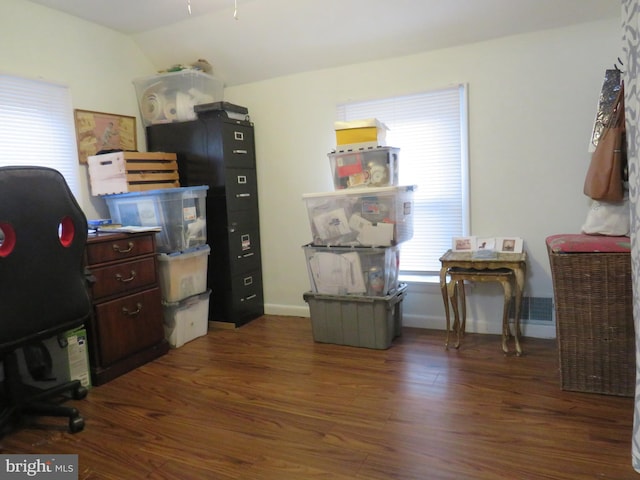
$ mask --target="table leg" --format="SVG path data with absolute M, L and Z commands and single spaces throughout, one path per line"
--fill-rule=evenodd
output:
M 447 273 L 447 268 L 443 266 L 440 271 L 440 287 L 444 305 L 445 312 L 446 328 L 446 332 L 445 349 L 448 349 L 449 345 L 450 323 L 449 298 L 449 296 L 446 279 Z
M 456 333 L 456 342 L 455 347 L 457 350 L 460 346 L 461 340 L 461 324 L 459 308 L 459 300 L 460 280 L 455 280 L 452 278 L 450 282 L 450 287 L 449 289 L 452 307 L 454 315 L 453 329 Z
M 461 326 L 461 335 L 464 336 L 466 329 L 466 294 L 464 286 L 464 280 L 458 280 L 458 286 L 460 295 L 461 303 L 461 319 L 462 317 Z
M 521 334 L 520 323 L 521 309 L 525 275 L 525 269 L 523 266 L 522 268 L 514 270 L 515 276 L 515 304 L 514 333 L 516 352 L 518 356 L 523 354 L 519 339 Z
M 509 322 L 509 309 L 511 300 L 512 292 L 511 283 L 510 279 L 499 280 L 504 290 L 503 320 L 502 323 L 502 349 L 505 354 L 509 352 L 507 343 L 510 335 Z

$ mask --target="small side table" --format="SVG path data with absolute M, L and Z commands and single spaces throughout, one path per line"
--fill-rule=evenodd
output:
M 504 300 L 502 330 L 502 348 L 505 353 L 509 351 L 507 343 L 510 336 L 509 322 L 509 307 L 513 291 L 515 298 L 514 335 L 516 354 L 521 356 L 522 352 L 519 340 L 520 334 L 520 315 L 522 299 L 525 284 L 526 266 L 526 253 L 497 253 L 496 258 L 474 258 L 472 252 L 455 252 L 449 250 L 441 257 L 440 284 L 445 309 L 446 325 L 446 340 L 445 347 L 448 349 L 451 329 L 449 304 L 451 300 L 454 316 L 453 330 L 458 334 L 455 348 L 459 348 L 461 337 L 464 333 L 466 325 L 466 301 L 464 289 L 464 281 L 485 282 L 499 282 L 504 288 Z M 460 316 L 458 308 L 458 298 L 460 298 L 462 311 Z M 450 280 L 447 284 L 447 276 Z

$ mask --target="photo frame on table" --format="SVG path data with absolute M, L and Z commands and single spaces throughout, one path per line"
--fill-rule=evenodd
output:
M 103 150 L 114 150 L 137 151 L 137 141 L 136 118 L 132 116 L 127 116 L 116 114 L 74 109 L 74 120 L 76 133 L 79 163 L 87 164 L 87 158 Z
M 522 238 L 516 237 L 501 237 L 496 239 L 496 250 L 502 253 L 523 253 L 523 242 Z
M 468 237 L 454 237 L 452 243 L 452 252 L 473 252 L 476 248 L 476 237 L 472 236 Z

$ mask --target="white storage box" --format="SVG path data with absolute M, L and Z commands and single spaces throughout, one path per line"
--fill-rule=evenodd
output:
M 197 70 L 188 69 L 182 71 L 159 74 L 136 79 L 133 81 L 136 91 L 142 120 L 145 126 L 161 123 L 167 123 L 193 120 L 197 118 L 194 110 L 194 106 L 223 100 L 223 84 L 221 80 Z
M 206 244 L 206 192 L 209 186 L 192 186 L 103 196 L 107 203 L 112 221 L 126 226 L 161 227 L 161 231 L 156 235 L 158 253 L 168 253 L 182 251 Z
M 337 150 L 344 150 L 364 148 L 368 148 L 386 145 L 386 132 L 388 129 L 383 123 L 374 118 L 368 119 L 349 121 L 336 121 L 334 124 L 336 135 Z
M 158 259 L 159 281 L 162 293 L 162 297 L 165 302 L 176 302 L 186 298 L 206 291 L 207 283 L 208 256 L 210 253 L 210 247 L 205 245 L 182 252 L 166 253 L 158 254 L 157 259 Z
M 177 348 L 196 338 L 206 335 L 208 330 L 208 321 L 209 299 L 211 291 L 207 291 L 184 299 L 179 302 L 163 304 L 165 337 L 172 348 Z
M 355 187 L 373 187 L 394 186 L 398 185 L 398 162 L 399 148 L 389 147 L 381 147 L 370 149 L 362 149 L 329 153 L 328 155 L 333 176 L 334 186 L 336 190 Z
M 411 239 L 413 235 L 413 200 L 414 186 L 400 186 L 362 189 L 348 189 L 327 193 L 304 194 L 303 198 L 307 207 L 314 245 L 392 246 Z
M 355 295 L 384 296 L 394 292 L 398 289 L 399 253 L 399 247 L 333 247 L 306 245 L 302 247 L 305 251 L 311 291 L 315 293 L 334 295 Z
M 87 159 L 91 190 L 92 195 L 96 196 L 109 194 L 124 193 L 180 187 L 176 153 L 150 152 L 116 152 L 106 154 L 91 156 Z

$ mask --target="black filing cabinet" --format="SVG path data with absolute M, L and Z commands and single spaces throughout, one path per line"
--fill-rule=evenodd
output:
M 229 323 L 239 327 L 264 313 L 255 148 L 253 124 L 249 121 L 228 118 L 224 111 L 200 112 L 197 120 L 177 123 L 152 125 L 147 127 L 147 150 L 152 151 L 173 152 L 177 154 L 181 186 L 209 185 L 206 202 L 207 210 L 207 235 L 211 250 L 208 266 L 208 286 L 212 290 L 209 312 L 209 321 Z

